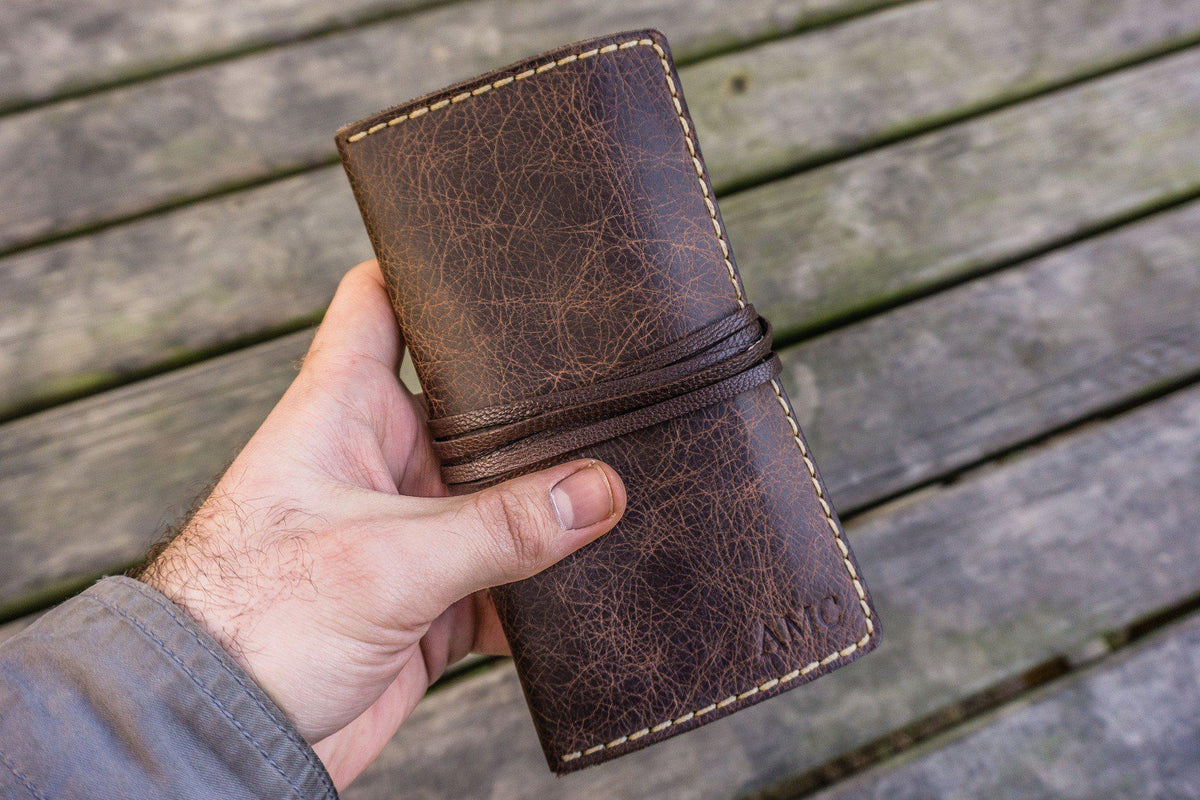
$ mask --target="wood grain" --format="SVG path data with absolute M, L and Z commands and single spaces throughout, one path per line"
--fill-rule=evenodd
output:
M 136 558 L 215 478 L 287 386 L 338 276 L 370 251 L 342 173 L 332 162 L 332 129 L 378 108 L 561 42 L 648 24 L 666 31 L 684 67 L 683 80 L 750 297 L 788 340 L 836 329 L 782 349 L 786 385 L 880 607 L 885 643 L 873 657 L 771 702 L 598 769 L 555 780 L 546 772 L 511 665 L 484 669 L 428 697 L 379 760 L 344 797 L 724 798 L 762 791 L 1045 661 L 1093 649 L 1100 636 L 1200 594 L 1195 498 L 1200 491 L 1200 386 L 1200 343 L 1200 53 L 1200 0 L 1005 0 L 984 6 L 947 0 L 860 0 L 547 3 L 471 0 L 364 24 L 436 0 L 351 0 L 335 8 L 274 0 L 237 10 L 205 0 L 179 4 L 12 2 L 0 8 L 0 109 L 86 93 L 0 119 L 0 251 L 20 250 L 0 259 L 0 420 L 206 357 L 210 359 L 0 426 L 0 618 Z M 1063 796 L 1198 797 L 1200 618 L 1195 618 L 821 795 L 835 797 Z M 90 94 L 88 89 L 166 70 L 172 74 Z M 36 614 L 0 626 L 0 643 L 33 623 Z M 874 12 L 797 37 L 807 25 L 868 11 Z M 1168 395 L 1109 420 L 1110 412 L 1161 393 Z M 1044 443 L 1054 430 L 1098 419 Z M 408 360 L 401 376 L 418 389 Z
M 312 0 L 264 0 L 241 4 L 199 0 L 183 3 L 166 0 L 144 0 L 135 4 L 122 0 L 90 0 L 84 4 L 70 0 L 8 0 L 0 6 L 0 109 L 48 101 L 64 93 L 77 92 L 242 50 L 284 42 L 428 4 L 430 0 L 344 0 L 335 4 Z
M 0 550 L 9 561 L 0 567 L 0 616 L 6 615 L 23 594 L 45 591 L 75 575 L 124 566 L 135 559 L 192 505 L 193 500 L 221 473 L 295 375 L 294 361 L 302 356 L 312 335 L 305 332 L 38 415 L 0 429 L 0 528 L 5 531 Z
M 1121 2 L 1009 0 L 982 5 L 957 2 L 921 2 L 904 5 L 806 36 L 791 37 L 699 63 L 682 73 L 687 94 L 714 182 L 721 188 L 748 184 L 958 117 L 1193 41 L 1200 35 L 1200 2 L 1125 0 Z
M 1037 262 L 926 300 L 876 320 L 833 333 L 793 353 L 785 349 L 785 382 L 838 507 L 845 511 L 1139 394 L 1151 387 L 1194 375 L 1200 361 L 1194 303 L 1200 276 L 1200 204 L 1194 204 Z M 101 570 L 134 559 L 169 519 L 214 477 L 283 392 L 310 334 L 300 333 L 16 421 L 0 429 L 0 525 L 11 534 L 0 542 L 0 600 L 8 603 L 77 574 Z
M 722 209 L 750 296 L 783 334 L 812 328 L 969 274 L 1181 193 L 1200 190 L 1200 64 L 1199 52 L 1175 56 L 795 177 L 722 198 Z M 371 253 L 341 168 L 333 167 L 4 259 L 0 268 L 0 416 L 93 390 L 317 316 L 345 269 Z M 846 82 L 850 109 L 856 86 L 871 84 L 864 74 Z M 864 26 L 873 16 L 832 30 Z M 775 106 L 787 106 L 772 95 L 760 99 Z
M 277 48 L 0 118 L 0 172 L 7 186 L 0 198 L 0 250 L 59 232 L 142 212 L 163 204 L 333 160 L 333 132 L 342 125 L 386 107 L 563 43 L 628 29 L 657 26 L 669 32 L 673 50 L 681 60 L 783 33 L 821 16 L 875 6 L 887 0 L 819 0 L 812 2 L 744 0 L 735 6 L 718 0 L 668 0 L 656 3 L 543 2 L 491 0 L 442 6 L 387 22 Z
M 961 278 L 1120 217 L 1151 208 L 1168 198 L 1200 191 L 1200 49 L 1195 49 L 842 162 L 730 197 L 721 206 L 740 265 L 744 265 L 747 293 L 780 328 L 811 328 Z
M 784 379 L 838 504 L 853 509 L 1006 449 L 1026 439 L 1200 374 L 1200 204 L 1194 203 L 1145 222 L 1051 253 L 1023 266 L 951 289 L 784 351 Z
M 339 168 L 272 184 L 164 216 L 151 218 L 0 261 L 0 395 L 0 417 L 34 405 L 83 394 L 213 349 L 226 349 L 284 326 L 319 316 L 345 270 L 373 254 L 345 177 Z
M 1195 537 L 1195 496 L 1200 490 L 1200 390 L 1193 389 L 980 472 L 954 486 L 922 492 L 852 522 L 847 532 L 878 605 L 884 639 L 874 654 L 817 681 L 725 719 L 592 770 L 557 780 L 545 770 L 516 676 L 509 663 L 424 700 L 376 762 L 343 796 L 349 800 L 403 796 L 416 799 L 484 795 L 493 798 L 728 798 L 763 789 L 1042 662 L 1072 651 L 1099 635 L 1200 591 L 1200 537 Z
M 930 800 L 967 797 L 1018 797 L 1028 800 L 1051 800 L 1069 795 L 1074 800 L 1195 800 L 1200 797 L 1200 687 L 1196 670 L 1200 660 L 1200 618 L 1193 617 L 1097 667 L 1057 684 L 877 769 L 815 796 L 821 800 L 877 798 L 891 800 Z

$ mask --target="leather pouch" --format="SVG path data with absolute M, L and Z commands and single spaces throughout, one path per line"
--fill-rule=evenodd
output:
M 564 460 L 593 456 L 613 466 L 626 484 L 627 510 L 614 529 L 535 577 L 491 589 L 548 765 L 559 774 L 608 760 L 730 714 L 829 672 L 877 646 L 879 620 L 782 385 L 769 327 L 745 295 L 665 39 L 657 30 L 618 33 L 562 47 L 387 110 L 338 130 L 336 140 L 425 396 L 444 478 L 456 495 Z

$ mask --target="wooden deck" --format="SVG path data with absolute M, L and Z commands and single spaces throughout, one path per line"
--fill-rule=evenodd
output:
M 347 798 L 604 798 L 991 797 L 1200 798 L 1200 121 L 1200 0 L 887 0 L 586 2 L 367 0 L 251 3 L 18 0 L 0 5 L 0 616 L 2 637 L 102 574 L 125 569 L 219 472 L 285 389 L 341 273 L 371 251 L 332 144 L 335 127 L 380 108 L 560 43 L 627 28 L 656 26 L 670 38 L 750 299 L 773 323 L 787 385 L 888 629 L 879 652 L 818 682 L 671 741 L 559 780 L 546 771 L 511 663 L 479 660 L 434 690 Z

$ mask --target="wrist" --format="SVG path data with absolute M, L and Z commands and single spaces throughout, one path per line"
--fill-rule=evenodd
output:
M 229 654 L 243 671 L 253 676 L 251 665 L 246 661 L 244 648 L 240 644 L 240 637 L 231 624 L 218 613 L 210 600 L 215 593 L 204 585 L 207 575 L 217 573 L 216 569 L 208 568 L 180 542 L 186 534 L 181 534 L 170 545 L 130 575 L 155 590 L 188 615 L 190 619 Z
M 212 525 L 211 499 L 171 541 L 131 575 L 168 599 L 225 651 L 241 670 L 286 711 L 285 705 L 264 673 L 258 651 L 248 635 L 254 626 L 263 595 L 254 593 L 246 580 L 247 555 L 230 544 L 238 539 L 226 535 Z

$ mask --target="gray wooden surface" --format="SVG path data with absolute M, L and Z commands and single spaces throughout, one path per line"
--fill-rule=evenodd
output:
M 630 0 L 601 4 L 572 0 L 553 3 L 432 0 L 343 0 L 333 3 L 310 0 L 263 0 L 237 5 L 216 0 L 144 0 L 134 3 L 123 0 L 9 0 L 0 7 L 0 109 L 51 101 L 63 95 L 242 53 L 265 50 L 325 34 L 365 27 L 379 27 L 381 38 L 409 37 L 415 28 L 436 35 L 443 47 L 430 50 L 443 61 L 477 56 L 518 58 L 553 34 L 564 40 L 584 38 L 601 29 L 616 30 L 654 25 L 687 30 L 681 38 L 704 50 L 722 49 L 803 29 L 811 25 L 887 4 L 887 0 L 808 0 L 788 2 L 744 0 L 735 16 L 719 0 L 665 1 Z M 343 50 L 364 49 L 351 37 Z
M 282 43 L 433 3 L 428 0 L 343 0 L 337 4 L 310 0 L 265 0 L 236 4 L 199 0 L 184 3 L 158 0 L 131 3 L 120 0 L 90 0 L 85 4 L 70 0 L 9 0 L 0 6 L 0 108 L 9 109 L 49 101 L 68 93 L 77 93 L 273 43 Z
M 518 0 L 514 2 L 470 2 L 416 14 L 385 25 L 375 25 L 257 53 L 13 115 L 0 120 L 0 173 L 13 178 L 13 190 L 0 199 L 0 250 L 68 230 L 129 216 L 155 207 L 329 161 L 334 157 L 332 131 L 338 126 L 397 102 L 396 98 L 416 96 L 543 49 L 600 32 L 654 25 L 673 31 L 672 48 L 682 60 L 747 39 L 751 41 L 790 25 L 788 16 L 804 17 L 766 0 L 731 3 L 673 0 L 652 10 L 580 0 L 564 3 Z M 817 5 L 838 9 L 876 4 L 859 0 L 825 0 Z
M 533 0 L 352 0 L 335 6 L 304 0 L 250 4 L 15 0 L 0 10 L 0 641 L 20 632 L 49 604 L 134 561 L 221 471 L 286 387 L 341 273 L 371 252 L 331 143 L 337 126 L 426 91 L 563 42 L 623 29 L 658 26 L 670 39 L 750 300 L 774 322 L 786 385 L 879 606 L 886 632 L 880 651 L 809 686 L 644 751 L 560 780 L 546 772 L 511 664 L 497 660 L 433 692 L 348 797 L 793 798 L 824 788 L 830 797 L 1198 797 L 1200 752 L 1200 537 L 1200 129 L 1200 0 L 784 0 L 538 3 Z M 981 696 L 1009 701 L 975 718 Z M 401 376 L 419 390 L 408 362 Z
M 1173 65 L 1169 83 L 1152 91 L 1184 94 L 1171 106 L 1141 103 L 1148 118 L 1113 127 L 1108 121 L 1158 78 L 1153 72 L 1130 88 L 1103 81 L 1097 93 L 1065 92 L 1033 106 L 921 138 L 908 149 L 886 150 L 731 197 L 722 206 L 749 284 L 780 331 L 811 327 L 898 297 L 916 277 L 923 286 L 991 266 L 995 252 L 972 250 L 974 228 L 999 216 L 1006 229 L 1004 258 L 1017 248 L 1034 249 L 1163 198 L 1164 176 L 1176 171 L 1173 192 L 1198 190 L 1200 122 L 1189 64 Z M 0 414 L 90 390 L 314 319 L 347 263 L 370 255 L 341 168 L 333 166 L 187 206 L 177 211 L 0 259 L 0 375 Z M 1120 4 L 1098 15 L 1089 1 L 1069 0 L 1043 21 L 1031 0 L 996 5 L 1000 12 L 943 2 L 921 2 L 701 62 L 682 71 L 703 146 L 718 186 L 730 186 L 858 150 L 904 131 L 913 132 L 1050 85 L 1070 81 L 1177 44 L 1186 35 L 1200 35 L 1200 3 Z M 80 203 L 86 177 L 49 141 L 28 191 L 61 195 L 64 203 Z M 332 140 L 321 124 L 296 124 L 303 134 L 274 137 L 280 158 L 299 159 L 307 137 L 318 161 L 332 157 Z M 124 162 L 95 168 L 95 192 L 111 207 L 111 170 L 122 176 L 122 192 L 141 193 Z M 222 117 L 205 115 L 187 134 L 205 133 L 213 148 L 233 148 L 240 134 L 218 130 Z M 1154 153 L 1145 140 L 1164 125 L 1179 127 L 1179 145 L 1173 152 Z M 208 181 L 223 155 L 206 150 L 204 170 L 167 169 L 180 182 Z M 909 69 L 893 72 L 894 51 L 877 42 L 910 42 Z M 0 220 L 31 212 L 37 201 L 14 195 Z M 87 114 L 126 117 L 104 93 Z M 161 121 L 151 135 L 175 148 L 181 140 Z M 347 84 L 347 100 L 374 109 L 398 94 L 356 100 Z M 253 180 L 251 163 L 232 160 L 240 180 Z M 970 68 L 981 52 L 988 54 L 986 71 Z M 1067 201 L 1071 206 L 1047 217 L 1046 206 Z M 891 218 L 906 206 L 912 216 L 904 225 Z M 136 147 L 121 157 L 143 161 L 146 152 Z M 154 114 L 164 101 L 151 97 L 145 113 Z M 686 53 L 687 39 L 672 35 L 676 50 Z M 1059 142 L 1079 142 L 1069 153 L 1056 151 Z M 128 93 L 168 91 L 154 84 Z M 189 79 L 216 81 L 203 69 Z M 84 275 L 67 266 L 88 262 Z M 376 92 L 395 90 L 363 80 Z M 14 148 L 13 162 L 31 160 Z
M 1200 203 L 1194 203 L 792 347 L 779 348 L 785 367 L 782 378 L 841 510 L 848 511 L 938 477 L 1084 417 L 1117 407 L 1160 385 L 1186 380 L 1200 372 L 1200 320 L 1194 312 L 1200 285 Z M 46 589 L 80 571 L 111 568 L 133 560 L 188 498 L 222 469 L 290 381 L 310 334 L 301 332 L 9 423 L 0 444 L 0 515 L 18 535 L 0 540 L 0 605 Z
M 902 765 L 890 766 L 818 795 L 821 800 L 876 798 L 880 800 L 932 800 L 936 798 L 1017 796 L 1050 800 L 1065 797 L 1101 800 L 1196 800 L 1200 795 L 1200 685 L 1195 678 L 1200 665 L 1200 618 L 1196 617 L 1103 666 L 1072 679 L 1068 685 L 1039 695 L 980 722 L 950 741 L 939 741 L 908 756 Z M 1143 713 L 1149 706 L 1159 713 Z

